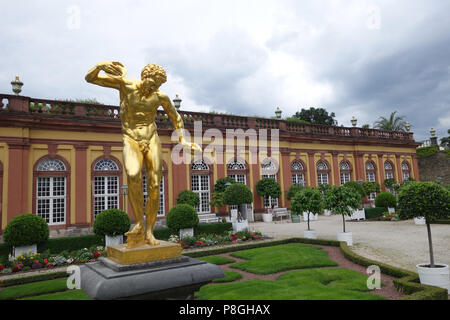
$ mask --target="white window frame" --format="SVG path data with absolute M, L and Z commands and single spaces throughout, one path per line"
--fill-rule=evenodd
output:
M 94 176 L 94 220 L 97 215 L 101 212 L 105 210 L 112 209 L 118 209 L 120 204 L 119 181 L 119 176 Z M 97 181 L 103 181 L 103 193 L 97 193 L 99 189 L 97 187 Z M 100 201 L 103 205 L 103 209 L 99 211 L 97 209 L 97 205 Z M 110 189 L 116 190 L 116 192 L 109 193 Z M 114 179 L 115 181 L 115 187 L 114 184 Z

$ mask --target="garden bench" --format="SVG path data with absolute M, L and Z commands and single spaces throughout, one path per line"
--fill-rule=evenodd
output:
M 360 209 L 356 210 L 353 210 L 353 212 L 350 218 L 350 220 L 365 220 L 365 213 L 364 209 Z
M 274 208 L 273 211 L 273 216 L 274 218 L 278 218 L 279 217 L 281 221 L 283 217 L 287 217 L 290 218 L 290 211 L 287 210 L 287 208 Z
M 211 223 L 220 222 L 220 218 L 213 213 L 209 214 L 202 214 L 198 216 L 199 220 L 199 223 Z

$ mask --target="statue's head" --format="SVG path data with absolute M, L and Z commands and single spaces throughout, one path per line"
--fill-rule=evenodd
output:
M 141 79 L 144 86 L 144 87 L 148 87 L 153 89 L 157 89 L 158 88 L 164 83 L 167 81 L 167 78 L 165 70 L 160 66 L 155 64 L 147 64 L 143 69 L 141 73 Z

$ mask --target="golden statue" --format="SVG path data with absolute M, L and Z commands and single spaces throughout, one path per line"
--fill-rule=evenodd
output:
M 124 165 L 128 180 L 129 198 L 136 223 L 132 230 L 126 233 L 127 239 L 127 247 L 132 248 L 144 243 L 157 246 L 160 242 L 153 236 L 153 230 L 159 206 L 159 193 L 162 174 L 161 145 L 155 121 L 158 107 L 161 106 L 168 115 L 179 135 L 179 141 L 184 147 L 202 152 L 198 144 L 186 142 L 183 133 L 184 125 L 181 117 L 166 94 L 160 91 L 159 87 L 167 80 L 166 74 L 163 68 L 154 64 L 149 64 L 144 67 L 141 73 L 141 80 L 125 78 L 126 69 L 120 62 L 110 61 L 105 61 L 99 63 L 89 70 L 85 78 L 87 82 L 119 90 L 120 94 L 120 115 L 122 126 L 123 142 L 124 146 L 123 153 Z M 144 223 L 143 208 L 144 200 L 142 189 L 141 175 L 143 164 L 145 164 L 148 190 L 148 200 L 145 207 L 146 227 Z M 103 70 L 106 75 L 98 75 Z

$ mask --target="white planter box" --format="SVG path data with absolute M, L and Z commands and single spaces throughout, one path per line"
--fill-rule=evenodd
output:
M 414 218 L 414 221 L 416 225 L 425 225 L 426 223 L 426 221 L 424 217 L 416 217 L 418 218 Z
M 332 214 L 331 210 L 325 209 L 324 212 L 324 216 L 331 216 Z
M 419 264 L 415 267 L 417 267 L 420 280 L 420 283 L 435 286 L 446 289 L 450 291 L 450 275 L 449 266 L 445 264 L 434 264 L 437 266 L 442 266 L 438 268 L 434 268 L 424 267 L 428 264 Z
M 185 229 L 180 229 L 179 234 L 180 240 L 181 240 L 186 237 L 193 237 L 194 235 L 194 229 L 192 228 L 183 228 Z
M 123 244 L 123 235 L 113 236 L 109 236 L 105 235 L 105 247 L 113 245 Z
M 318 214 L 315 214 L 309 213 L 309 219 L 310 221 L 314 221 L 318 220 Z M 303 219 L 304 221 L 308 221 L 308 212 L 303 212 Z
M 337 240 L 341 242 L 341 241 L 346 242 L 348 246 L 352 246 L 352 233 L 350 232 L 341 232 L 337 233 Z
M 14 247 L 13 249 L 14 257 L 16 258 L 20 255 L 28 254 L 29 255 L 33 254 L 37 252 L 37 245 L 35 244 L 27 246 L 22 246 Z
M 273 217 L 272 213 L 263 213 L 262 216 L 264 222 L 271 222 L 273 221 Z
M 237 232 L 244 231 L 248 231 L 248 220 L 242 220 L 241 222 L 237 222 L 237 221 L 232 223 L 233 231 Z
M 237 209 L 232 209 L 231 211 L 230 209 L 231 217 L 231 222 L 233 222 L 237 221 L 238 211 Z
M 317 239 L 317 234 L 315 230 L 304 230 L 304 238 L 311 239 Z

